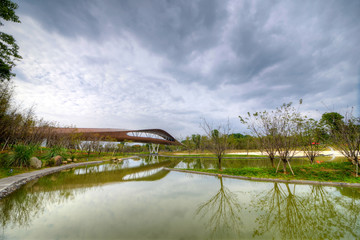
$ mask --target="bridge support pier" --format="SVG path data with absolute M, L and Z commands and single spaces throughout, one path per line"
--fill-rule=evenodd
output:
M 151 146 L 149 143 L 149 149 L 150 155 L 158 155 L 159 147 L 160 144 L 156 144 L 152 143 Z

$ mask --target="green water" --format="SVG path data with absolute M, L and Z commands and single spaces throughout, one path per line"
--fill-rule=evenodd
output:
M 360 239 L 360 189 L 257 182 L 165 171 L 161 167 L 173 167 L 181 163 L 167 159 L 145 158 L 138 160 L 127 160 L 120 164 L 111 163 L 74 169 L 44 177 L 29 183 L 0 202 L 0 216 L 2 228 L 0 239 Z

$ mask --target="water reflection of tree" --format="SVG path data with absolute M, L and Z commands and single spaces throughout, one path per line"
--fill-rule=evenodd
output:
M 44 212 L 48 204 L 61 204 L 69 200 L 73 199 L 76 195 L 80 193 L 84 193 L 87 189 L 58 189 L 55 191 L 37 191 L 38 184 L 35 179 L 35 181 L 26 185 L 0 201 L 0 223 L 3 228 L 7 227 L 24 226 L 29 226 L 32 220 Z M 46 185 L 46 182 L 45 182 L 41 183 Z
M 241 207 L 238 200 L 237 195 L 224 186 L 222 177 L 219 177 L 220 183 L 220 188 L 218 192 L 211 198 L 207 201 L 201 204 L 196 211 L 196 215 L 200 216 L 200 218 L 205 219 L 205 217 L 208 217 L 209 221 L 206 226 L 211 233 L 211 238 L 219 238 L 224 237 L 235 234 L 239 236 L 241 232 L 240 228 L 242 223 L 240 215 L 241 211 Z
M 343 196 L 337 196 L 336 200 L 342 208 L 347 210 L 349 227 L 352 229 L 356 229 L 360 232 L 360 218 L 359 220 L 360 212 L 360 189 L 358 188 L 339 187 L 338 189 Z M 360 233 L 358 232 L 353 236 L 356 236 L 359 240 L 360 238 Z
M 175 161 L 163 161 L 162 163 L 150 164 L 141 167 L 125 168 L 122 163 L 116 164 L 112 164 L 98 165 L 66 170 L 62 172 L 41 178 L 25 185 L 10 195 L 0 201 L 0 225 L 4 228 L 8 226 L 28 226 L 34 218 L 40 215 L 45 210 L 47 205 L 61 204 L 67 201 L 74 199 L 79 194 L 83 194 L 89 189 L 93 189 L 101 186 L 106 183 L 119 182 L 123 181 L 124 176 L 139 172 L 150 171 L 166 166 L 173 166 L 178 163 Z M 142 175 L 143 180 L 151 180 L 160 179 L 166 176 L 167 172 L 162 171 L 144 179 Z
M 309 186 L 309 190 L 306 194 L 298 195 L 295 194 L 295 184 L 291 190 L 290 184 L 282 184 L 274 183 L 274 187 L 267 192 L 260 194 L 255 200 L 253 206 L 260 215 L 256 220 L 258 227 L 254 232 L 253 237 L 264 235 L 267 232 L 278 234 L 281 239 L 338 239 L 346 237 L 346 233 L 355 238 L 359 238 L 359 233 L 356 228 L 356 222 L 351 218 L 353 210 L 349 204 L 346 204 L 337 197 L 330 193 L 323 186 Z

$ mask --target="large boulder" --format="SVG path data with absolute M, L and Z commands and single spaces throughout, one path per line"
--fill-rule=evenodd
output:
M 30 167 L 38 169 L 41 168 L 42 164 L 41 160 L 37 159 L 39 158 L 33 157 L 30 159 Z
M 54 159 L 54 165 L 57 166 L 61 165 L 62 163 L 62 157 L 58 155 L 59 156 L 56 156 L 52 159 Z

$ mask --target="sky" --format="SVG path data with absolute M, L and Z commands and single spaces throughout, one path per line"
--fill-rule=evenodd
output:
M 285 1 L 185 0 L 34 0 L 30 1 L 15 1 L 20 5 L 16 12 L 22 23 L 6 23 L 1 30 L 13 35 L 17 41 L 23 59 L 16 64 L 14 81 L 16 102 L 26 108 L 33 106 L 37 116 L 64 126 L 133 129 L 162 128 L 179 139 L 194 133 L 203 133 L 200 125 L 203 118 L 215 126 L 229 121 L 234 132 L 246 132 L 246 127 L 241 125 L 238 116 L 251 112 L 275 109 L 284 103 L 292 102 L 297 106 L 300 98 L 304 101 L 299 110 L 310 117 L 319 118 L 325 112 L 337 111 L 341 113 L 352 107 L 359 108 L 360 76 L 360 0 Z

